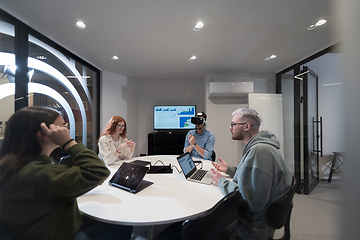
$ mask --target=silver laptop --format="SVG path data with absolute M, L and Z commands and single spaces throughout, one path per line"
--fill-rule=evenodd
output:
M 213 180 L 210 171 L 207 170 L 197 169 L 193 160 L 188 152 L 187 152 L 177 157 L 177 160 L 179 164 L 186 179 L 189 181 L 197 182 L 207 184 L 211 184 Z
M 122 163 L 122 164 L 114 175 L 109 182 L 109 185 L 128 191 L 132 193 L 137 193 L 142 190 L 154 183 L 143 179 L 147 172 L 148 172 L 149 168 L 144 166 L 134 164 L 125 162 Z

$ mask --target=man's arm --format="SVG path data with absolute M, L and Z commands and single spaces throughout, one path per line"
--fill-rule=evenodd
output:
M 193 148 L 190 144 L 188 140 L 190 136 L 193 136 L 189 133 L 191 132 L 189 131 L 186 136 L 185 139 L 184 147 L 183 151 L 184 153 L 187 152 L 191 153 L 191 152 Z
M 203 152 L 202 154 L 198 151 L 205 159 L 211 159 L 212 153 L 215 143 L 215 135 L 211 133 L 210 134 L 205 144 L 204 149 L 201 148 L 201 149 Z M 197 151 L 196 145 L 195 148 Z

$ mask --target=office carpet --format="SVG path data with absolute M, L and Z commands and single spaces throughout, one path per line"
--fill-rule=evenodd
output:
M 340 240 L 340 234 L 341 226 L 340 222 L 341 200 L 344 182 L 342 179 L 333 179 L 331 183 L 327 182 L 327 180 L 322 180 L 309 195 L 295 194 L 294 199 L 294 207 L 292 213 L 290 225 L 291 233 L 291 240 Z M 147 227 L 134 227 L 134 232 L 131 240 L 143 240 L 147 239 Z M 154 237 L 167 226 L 154 226 Z M 280 238 L 283 232 L 282 228 L 275 233 L 275 238 Z
M 320 182 L 309 195 L 295 194 L 293 200 L 294 204 L 290 224 L 291 240 L 340 240 L 340 234 L 341 226 L 340 222 L 341 200 L 344 182 L 344 180 L 338 179 L 333 179 L 331 183 L 327 182 L 327 180 L 321 180 Z M 281 229 L 275 233 L 275 238 L 279 238 L 282 236 L 283 230 Z

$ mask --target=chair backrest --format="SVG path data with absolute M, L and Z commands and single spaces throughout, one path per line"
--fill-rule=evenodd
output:
M 213 149 L 211 159 L 214 163 L 216 159 L 216 154 L 214 150 Z
M 296 190 L 296 180 L 293 176 L 292 185 L 288 193 L 283 197 L 275 202 L 267 209 L 266 214 L 266 220 L 269 226 L 274 227 L 272 228 L 279 229 L 286 225 L 285 224 L 288 218 L 290 212 L 292 208 L 292 202 L 294 194 Z
M 237 190 L 228 194 L 217 203 L 214 207 L 209 210 L 203 215 L 191 220 L 186 220 L 182 225 L 181 231 L 183 240 L 200 240 L 204 239 L 225 240 L 235 239 L 235 230 L 237 226 L 237 214 L 240 201 L 240 194 Z

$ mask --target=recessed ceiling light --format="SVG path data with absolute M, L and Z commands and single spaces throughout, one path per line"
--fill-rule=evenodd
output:
M 114 56 L 110 59 L 114 60 L 118 60 L 118 56 Z
M 343 83 L 332 83 L 328 84 L 323 84 L 323 86 L 329 86 L 340 85 Z
M 198 22 L 193 29 L 195 31 L 197 31 L 201 29 L 204 25 L 202 22 Z
M 66 76 L 66 78 L 71 79 L 75 79 L 78 77 L 74 76 L 70 75 L 71 76 Z M 90 76 L 81 76 L 81 78 L 86 79 L 90 78 Z
M 308 30 L 312 30 L 316 28 L 316 26 L 317 25 L 313 24 L 309 26 L 308 29 Z
M 326 23 L 326 20 L 320 20 L 314 25 L 319 26 L 320 26 Z
M 320 20 L 315 24 L 310 25 L 308 28 L 308 30 L 312 30 L 319 26 L 320 26 L 326 23 L 326 20 L 322 19 L 323 20 Z
M 191 57 L 187 60 L 192 61 L 196 59 L 196 56 L 193 56 Z
M 276 55 L 271 55 L 271 56 L 264 59 L 267 61 L 268 61 L 268 60 L 276 58 Z
M 78 21 L 77 23 L 76 21 L 76 26 L 81 29 L 84 29 L 86 26 L 84 22 L 80 21 Z

